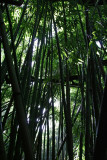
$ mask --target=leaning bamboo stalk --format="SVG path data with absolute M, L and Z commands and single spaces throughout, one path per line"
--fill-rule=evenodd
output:
M 7 63 L 9 76 L 11 80 L 12 89 L 13 91 L 14 99 L 16 110 L 17 117 L 21 131 L 22 135 L 23 146 L 25 154 L 26 159 L 28 159 L 33 160 L 33 156 L 32 145 L 31 141 L 30 134 L 27 124 L 27 122 L 24 110 L 22 99 L 21 93 L 18 82 L 14 66 L 12 60 L 12 58 L 9 46 L 8 41 L 6 34 L 5 25 L 3 21 L 1 9 L 0 10 L 0 27 L 1 33 L 3 44 L 5 55 Z
M 100 108 L 100 111 L 99 120 L 96 130 L 97 137 L 96 135 L 96 140 L 94 148 L 93 160 L 101 159 L 106 160 L 107 158 L 107 137 L 106 139 L 107 135 L 107 128 L 106 130 L 107 126 L 107 108 L 106 103 L 107 99 L 106 101 L 107 95 L 106 97 L 107 93 L 107 77 L 106 75 L 105 86 L 103 93 L 102 100 Z

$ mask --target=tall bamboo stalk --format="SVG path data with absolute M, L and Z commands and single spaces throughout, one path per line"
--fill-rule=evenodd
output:
M 12 58 L 6 35 L 5 26 L 3 21 L 1 9 L 0 10 L 0 22 L 1 26 L 0 28 L 2 36 L 3 43 L 6 59 L 7 62 L 9 75 L 11 79 L 11 82 L 13 91 L 14 99 L 16 110 L 18 120 L 19 124 L 22 134 L 23 145 L 25 153 L 25 156 L 29 159 L 33 159 L 32 143 L 31 145 L 31 143 L 29 130 L 27 124 L 26 118 L 23 106 L 21 93 L 20 90 L 18 83 L 17 77 L 16 74 L 12 60 Z

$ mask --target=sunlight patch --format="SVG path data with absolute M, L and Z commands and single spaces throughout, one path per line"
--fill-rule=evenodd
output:
M 96 41 L 96 45 L 100 48 L 101 48 L 101 45 L 99 41 Z

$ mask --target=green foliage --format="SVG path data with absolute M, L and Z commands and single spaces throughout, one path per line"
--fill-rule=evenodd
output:
M 62 0 L 52 4 L 46 1 L 30 0 L 27 5 L 24 15 L 22 16 L 24 10 L 25 0 L 23 5 L 19 7 L 12 5 L 8 5 L 9 16 L 4 6 L 2 13 L 6 29 L 6 32 L 14 66 L 16 65 L 15 70 L 20 88 L 22 100 L 28 123 L 32 139 L 35 157 L 39 159 L 40 153 L 46 160 L 48 148 L 50 159 L 52 159 L 52 135 L 54 129 L 53 124 L 53 119 L 54 119 L 55 125 L 55 136 L 56 138 L 54 147 L 59 150 L 66 134 L 66 127 L 63 95 L 62 94 L 61 74 L 60 67 L 62 64 L 63 76 L 63 86 L 65 95 L 65 103 L 67 103 L 67 95 L 70 91 L 70 104 L 72 124 L 73 144 L 74 155 L 75 159 L 79 159 L 80 145 L 80 133 L 83 133 L 82 148 L 82 159 L 84 159 L 85 149 L 86 110 L 87 98 L 87 79 L 89 79 L 89 98 L 90 96 L 89 105 L 91 115 L 89 118 L 90 130 L 90 139 L 95 140 L 96 128 L 96 114 L 92 112 L 96 112 L 95 104 L 96 102 L 101 103 L 101 97 L 103 94 L 104 82 L 103 75 L 107 75 L 107 67 L 102 65 L 102 61 L 107 59 L 106 52 L 107 41 L 106 36 L 106 21 L 105 6 L 84 8 L 86 7 L 79 5 L 74 1 L 71 2 L 65 1 L 63 10 Z M 5 77 L 2 73 L 2 79 L 4 77 L 4 82 L 1 89 L 2 96 L 1 101 L 2 106 L 1 113 L 3 122 L 7 111 L 8 111 L 5 125 L 3 129 L 3 137 L 6 154 L 8 153 L 9 146 L 11 142 L 11 133 L 12 123 L 18 115 L 16 112 L 14 116 L 12 116 L 13 111 L 16 106 L 13 102 L 8 112 L 9 103 L 12 95 L 17 96 L 17 94 L 13 95 L 12 82 L 7 83 Z M 21 155 L 17 158 L 21 159 L 25 157 L 20 138 L 18 143 L 17 141 L 21 131 L 19 125 L 17 123 L 15 135 L 15 147 L 13 151 L 13 157 L 18 154 Z M 2 65 L 5 57 L 3 45 L 0 40 L 2 59 Z M 67 66 L 68 68 L 69 76 L 72 80 L 69 80 L 70 87 L 67 91 Z M 52 96 L 54 101 L 54 118 L 53 117 L 52 108 Z M 85 10 L 88 10 L 88 22 L 87 22 Z M 62 150 L 60 156 L 55 159 L 57 160 L 63 155 Z M 55 24 L 54 24 L 52 13 L 54 13 Z M 8 16 L 11 18 L 11 24 L 10 26 Z M 8 66 L 4 74 L 8 74 Z M 61 65 L 60 63 L 59 50 L 61 55 Z M 95 83 L 97 87 L 93 88 L 93 82 Z M 44 125 L 46 127 L 46 131 L 42 130 Z M 19 147 L 18 153 L 14 151 Z M 98 58 L 101 60 L 101 64 L 99 64 Z M 11 28 L 14 36 L 12 38 Z M 97 41 L 101 45 L 97 46 Z M 77 76 L 77 79 L 73 78 L 73 76 Z M 93 149 L 93 144 L 89 144 Z M 55 29 L 56 23 L 57 36 Z M 68 152 L 66 156 L 64 153 L 65 158 L 68 156 Z M 42 142 L 39 141 L 42 136 Z M 57 151 L 55 151 L 55 155 L 57 155 Z M 65 9 L 65 18 L 64 15 L 64 9 Z M 50 143 L 50 148 L 47 147 Z M 57 106 L 56 101 L 59 102 Z M 89 77 L 87 76 L 89 71 Z M 92 75 L 94 71 L 95 75 Z M 65 143 L 63 149 L 66 146 Z

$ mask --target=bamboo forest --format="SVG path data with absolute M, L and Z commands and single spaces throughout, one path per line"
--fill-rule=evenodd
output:
M 0 119 L 0 160 L 107 160 L 107 47 L 107 0 L 0 0 L 0 43 L 1 65 L 1 96 Z

